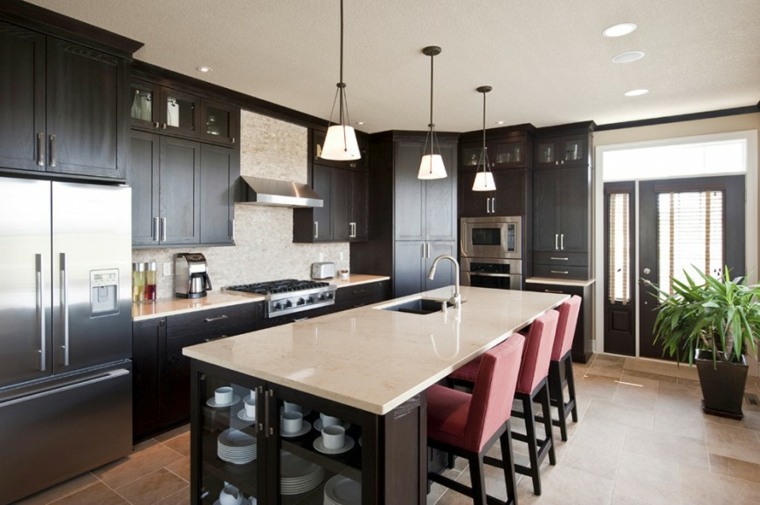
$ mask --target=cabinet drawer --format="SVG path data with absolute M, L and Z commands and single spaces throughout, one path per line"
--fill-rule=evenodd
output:
M 562 278 L 579 279 L 588 279 L 588 275 L 589 271 L 587 267 L 557 265 L 535 264 L 534 262 L 534 270 L 533 274 L 538 277 Z
M 534 262 L 538 264 L 557 266 L 575 266 L 588 267 L 588 253 L 569 253 L 561 251 L 553 252 L 540 252 L 536 251 L 534 254 Z
M 167 324 L 167 335 L 169 339 L 179 339 L 197 342 L 235 335 L 255 330 L 256 326 L 256 303 L 251 303 L 242 304 L 200 311 L 169 317 Z
M 338 310 L 343 310 L 379 302 L 384 300 L 388 297 L 389 285 L 389 281 L 384 281 L 339 288 L 336 292 L 336 303 L 339 307 Z

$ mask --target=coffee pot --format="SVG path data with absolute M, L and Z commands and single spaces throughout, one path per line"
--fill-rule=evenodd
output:
M 174 283 L 176 296 L 182 298 L 196 298 L 205 297 L 207 293 L 212 287 L 208 271 L 206 260 L 202 253 L 178 253 L 175 257 L 175 270 Z

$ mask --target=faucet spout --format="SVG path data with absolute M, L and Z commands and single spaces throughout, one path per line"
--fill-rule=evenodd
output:
M 461 303 L 460 284 L 460 267 L 458 261 L 453 257 L 449 255 L 443 255 L 436 257 L 430 269 L 428 276 L 430 280 L 434 279 L 437 266 L 440 261 L 446 259 L 453 263 L 455 270 L 455 279 L 454 294 L 448 301 L 457 308 L 459 308 Z

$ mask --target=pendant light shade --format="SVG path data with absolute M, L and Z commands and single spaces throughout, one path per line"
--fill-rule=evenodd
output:
M 418 173 L 418 179 L 425 180 L 438 179 L 447 178 L 447 173 L 441 155 L 435 153 L 437 142 L 433 120 L 433 60 L 435 55 L 440 54 L 441 48 L 437 46 L 429 46 L 422 50 L 423 54 L 430 56 L 431 66 L 430 93 L 430 120 L 428 125 L 429 129 L 426 138 L 423 154 Z M 440 154 L 440 146 L 436 149 Z
M 486 142 L 486 131 L 485 127 L 486 117 L 486 94 L 492 90 L 492 86 L 482 86 L 477 88 L 478 92 L 483 94 L 483 116 L 482 145 L 481 152 L 477 167 L 477 171 L 472 188 L 473 191 L 492 191 L 496 189 L 493 173 L 489 169 L 490 164 L 488 158 Z
M 340 76 L 333 105 L 328 123 L 328 130 L 320 156 L 324 159 L 341 161 L 354 160 L 361 158 L 354 128 L 348 125 L 348 109 L 345 90 L 346 85 L 343 81 L 343 35 L 344 31 L 343 14 L 343 0 L 340 0 Z M 339 123 L 330 126 L 336 102 L 339 106 Z

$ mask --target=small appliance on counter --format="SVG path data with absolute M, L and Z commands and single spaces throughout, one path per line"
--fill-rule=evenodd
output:
M 211 281 L 208 275 L 207 263 L 205 257 L 200 253 L 178 253 L 175 258 L 175 268 L 174 283 L 176 296 L 182 298 L 196 298 L 205 297 L 208 291 L 212 289 Z
M 311 278 L 316 280 L 329 279 L 334 278 L 336 274 L 336 268 L 335 263 L 331 262 L 317 262 L 311 264 Z

